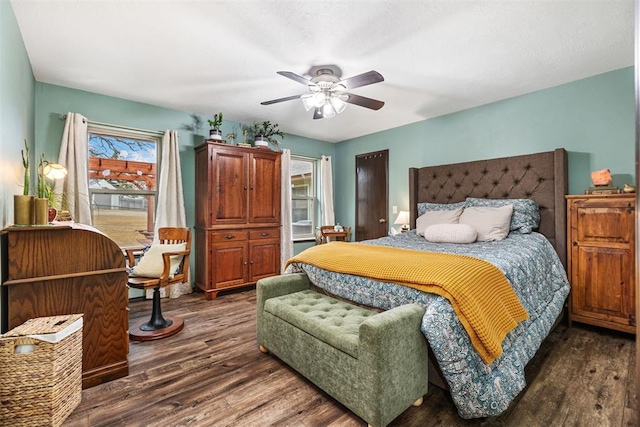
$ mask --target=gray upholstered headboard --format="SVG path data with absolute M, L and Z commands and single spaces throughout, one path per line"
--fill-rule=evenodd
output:
M 451 203 L 464 201 L 466 197 L 491 198 L 527 198 L 535 200 L 539 206 L 541 218 L 539 232 L 547 237 L 555 248 L 566 269 L 566 204 L 564 196 L 567 192 L 567 158 L 565 149 L 557 149 L 552 151 L 533 154 L 444 165 L 409 169 L 411 227 L 415 228 L 417 213 L 417 203 L 425 202 L 438 203 Z

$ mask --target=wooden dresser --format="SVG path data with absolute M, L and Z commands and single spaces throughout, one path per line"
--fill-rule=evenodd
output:
M 196 218 L 195 225 L 196 285 L 204 291 L 207 299 L 214 299 L 220 290 L 240 287 L 254 284 L 258 279 L 280 274 L 281 180 L 281 154 L 267 149 L 246 148 L 235 146 L 208 142 L 195 148 L 196 153 L 195 170 Z
M 123 253 L 116 243 L 93 227 L 77 224 L 69 225 L 10 227 L 2 231 L 1 238 L 2 267 L 1 306 L 1 329 L 3 333 L 20 325 L 30 318 L 83 313 L 83 330 L 82 385 L 86 388 L 128 375 L 128 303 L 127 276 Z
M 571 285 L 571 294 L 569 308 L 569 326 L 574 321 L 613 329 L 635 334 L 636 328 L 635 295 L 635 194 L 621 194 L 619 195 L 585 195 L 567 196 L 568 228 L 568 274 Z

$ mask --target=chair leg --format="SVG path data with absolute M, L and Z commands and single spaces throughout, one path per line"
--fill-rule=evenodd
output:
M 152 312 L 151 317 L 149 322 L 140 325 L 140 329 L 143 331 L 152 331 L 169 327 L 173 324 L 173 320 L 168 320 L 163 317 L 161 308 L 160 287 L 155 287 L 153 293 L 152 308 Z

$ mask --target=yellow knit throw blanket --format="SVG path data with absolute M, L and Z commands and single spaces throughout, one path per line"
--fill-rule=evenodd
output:
M 497 267 L 485 261 L 470 256 L 462 255 L 426 252 L 382 246 L 342 242 L 331 242 L 312 247 L 293 257 L 286 263 L 305 263 L 327 270 L 394 283 L 443 296 L 450 301 L 460 321 L 469 335 L 471 342 L 485 363 L 490 364 L 502 354 L 502 342 L 507 333 L 517 326 L 518 322 L 528 318 L 528 314 L 522 305 L 507 279 Z

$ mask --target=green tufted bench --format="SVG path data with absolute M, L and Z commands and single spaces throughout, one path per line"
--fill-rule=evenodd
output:
M 420 405 L 428 387 L 428 357 L 426 340 L 419 329 L 425 309 L 415 304 L 405 305 L 380 314 L 312 291 L 306 274 L 289 274 L 260 280 L 257 284 L 257 337 L 261 352 L 271 352 L 374 427 L 384 427 L 413 404 Z

